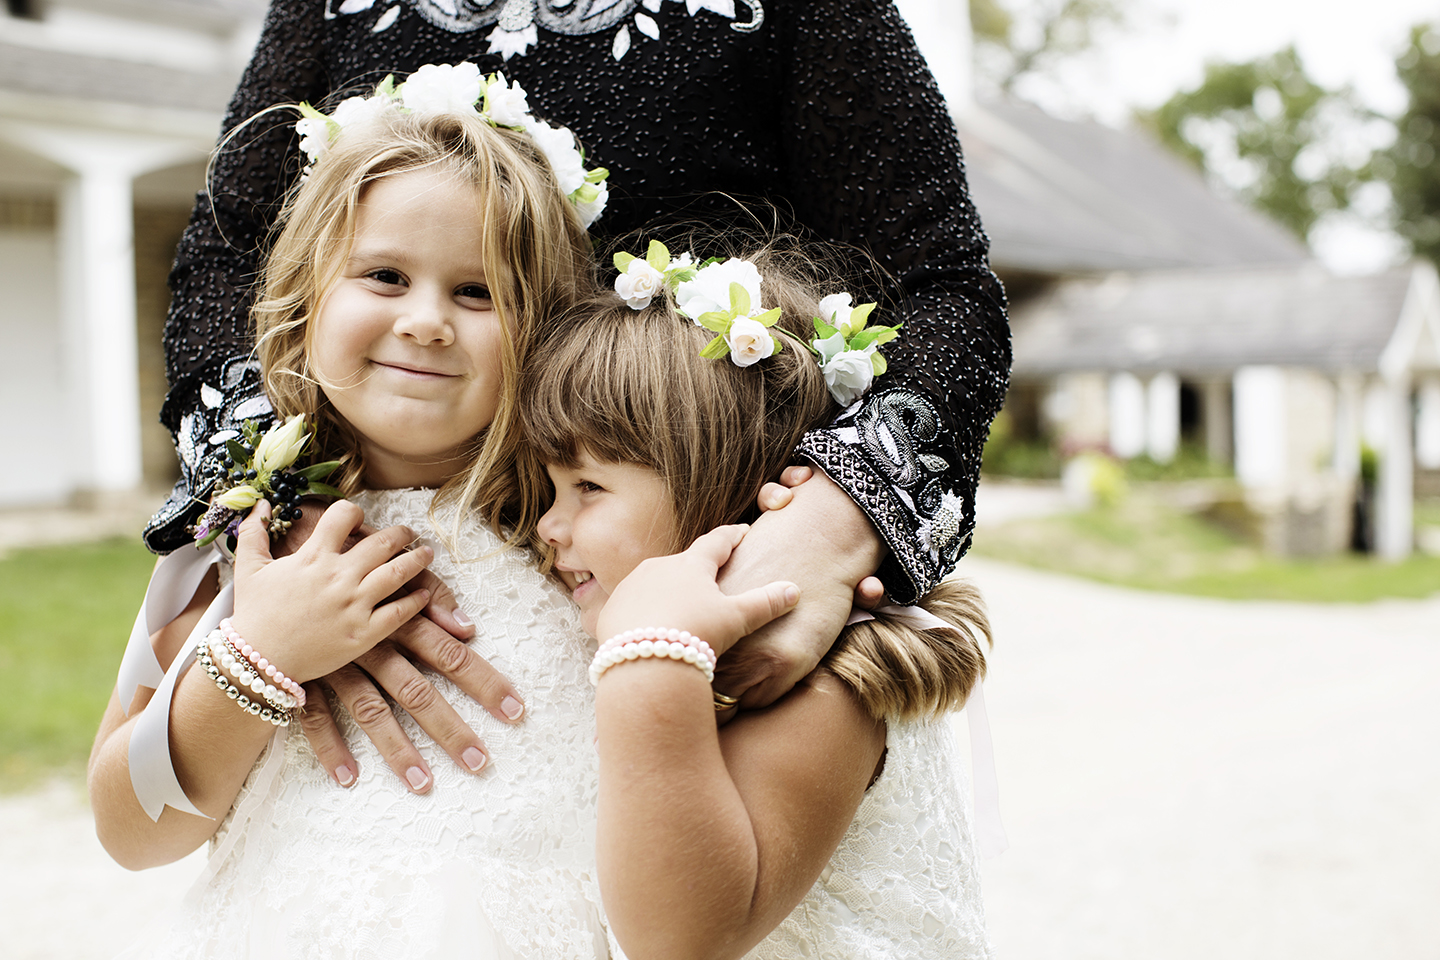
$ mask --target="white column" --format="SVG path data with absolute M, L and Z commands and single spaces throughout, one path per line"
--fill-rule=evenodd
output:
M 1178 448 L 1180 429 L 1180 382 L 1173 373 L 1167 371 L 1155 375 L 1146 386 L 1146 453 L 1158 463 L 1170 463 L 1174 458 Z
M 137 175 L 196 157 L 196 146 L 183 141 L 9 122 L 0 127 L 0 137 L 59 164 L 73 173 L 59 193 L 60 297 L 65 344 L 64 376 L 79 445 L 75 458 L 79 486 L 96 491 L 122 491 L 137 488 L 143 477 L 136 331 L 133 182 Z
M 1120 372 L 1111 376 L 1109 388 L 1109 445 L 1112 452 L 1118 457 L 1127 459 L 1138 455 L 1144 451 L 1146 443 L 1145 388 L 1137 377 L 1127 372 Z
M 1285 375 L 1283 369 L 1276 367 L 1244 367 L 1235 372 L 1233 398 L 1235 429 L 1235 471 L 1240 483 L 1249 488 L 1281 487 L 1286 479 L 1287 439 L 1286 432 Z
M 1207 457 L 1214 463 L 1227 464 L 1233 461 L 1233 423 L 1230 380 L 1209 380 L 1204 383 L 1202 393 L 1204 435 Z
M 1384 443 L 1380 448 L 1377 487 L 1376 551 L 1381 558 L 1394 561 L 1403 559 L 1410 554 L 1413 544 L 1413 481 L 1412 430 L 1409 383 L 1404 379 L 1385 383 L 1383 396 L 1385 421 Z
M 142 477 L 134 273 L 132 180 L 126 170 L 90 167 L 71 179 L 61 191 L 58 221 L 62 254 L 62 300 L 70 359 L 68 391 L 74 405 L 85 453 L 80 459 L 82 485 L 93 490 L 127 490 L 138 486 Z
M 1335 381 L 1336 397 L 1335 433 L 1332 460 L 1332 469 L 1336 476 L 1343 480 L 1357 480 L 1360 474 L 1361 432 L 1363 385 L 1360 374 L 1349 373 L 1340 375 Z
M 1417 400 L 1415 434 L 1415 454 L 1418 465 L 1427 470 L 1440 469 L 1440 380 L 1428 376 L 1421 383 L 1417 392 Z

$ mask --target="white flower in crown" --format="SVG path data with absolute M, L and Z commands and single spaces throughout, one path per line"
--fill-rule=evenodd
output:
M 571 195 L 570 199 L 583 225 L 587 228 L 601 216 L 608 200 L 608 185 L 602 180 L 597 182 L 589 179 L 597 172 L 592 170 L 587 176 L 588 183 L 576 193 Z M 593 189 L 594 195 L 589 199 L 585 199 L 587 188 Z
M 464 61 L 458 64 L 426 64 L 417 69 L 399 88 L 398 92 L 405 108 L 421 116 L 430 116 L 449 113 L 466 115 L 478 113 L 475 103 L 481 97 L 482 83 L 479 67 L 472 62 Z
M 299 146 L 307 158 L 307 167 L 318 161 L 328 152 L 331 140 L 331 120 L 317 112 L 314 116 L 306 115 L 296 122 L 294 128 L 301 138 Z
M 484 102 L 483 113 L 491 123 L 503 126 L 525 129 L 533 122 L 528 105 L 526 92 L 517 82 L 508 84 L 502 75 L 494 74 L 486 80 L 483 90 Z
M 852 296 L 848 293 L 839 293 L 826 296 L 818 304 L 820 317 L 830 325 L 849 335 L 847 328 L 850 322 L 853 309 L 852 304 Z
M 738 367 L 747 367 L 779 351 L 780 343 L 761 322 L 747 317 L 742 317 L 734 320 L 724 335 L 726 344 L 729 348 L 730 359 Z
M 658 270 L 644 259 L 634 258 L 629 263 L 627 267 L 616 279 L 615 290 L 631 309 L 640 310 L 648 307 L 655 297 L 663 292 L 665 287 L 665 277 L 662 271 Z
M 847 407 L 864 394 L 872 384 L 875 377 L 872 360 L 876 348 L 872 346 L 864 350 L 843 350 L 820 364 L 827 387 L 833 398 L 843 407 Z
M 820 314 L 813 321 L 817 337 L 810 342 L 810 350 L 815 353 L 831 395 L 842 407 L 849 407 L 869 389 L 875 378 L 885 372 L 888 364 L 878 348 L 898 336 L 899 325 L 891 327 L 868 327 L 867 321 L 876 304 L 870 303 L 854 306 L 848 292 L 824 297 L 818 305 Z
M 395 107 L 395 101 L 382 92 L 370 97 L 351 97 L 341 102 L 330 116 L 330 121 L 343 129 L 371 122 Z
M 714 312 L 726 313 L 732 310 L 732 284 L 738 284 L 748 296 L 749 307 L 740 313 L 745 316 L 755 316 L 761 312 L 760 288 L 762 279 L 755 265 L 747 260 L 732 258 L 722 262 L 709 264 L 698 269 L 693 279 L 680 283 L 676 290 L 677 310 L 698 323 L 703 314 Z
M 572 133 L 564 127 L 552 127 L 544 122 L 532 120 L 526 130 L 549 161 L 561 190 L 568 197 L 586 185 L 586 172 L 582 156 Z

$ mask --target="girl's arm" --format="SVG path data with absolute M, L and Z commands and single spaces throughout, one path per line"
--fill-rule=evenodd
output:
M 849 825 L 883 754 L 885 727 L 867 716 L 848 688 L 823 670 L 812 675 L 772 708 L 745 713 L 717 732 L 710 686 L 696 667 L 670 660 L 644 659 L 617 664 L 601 676 L 596 701 L 600 756 L 599 873 L 606 911 L 617 937 L 630 959 L 739 957 L 778 925 L 812 886 Z M 645 562 L 618 587 L 599 619 L 601 636 L 647 626 L 685 628 L 721 652 L 743 635 L 789 609 L 797 598 L 793 586 L 779 583 L 732 598 L 719 594 L 713 575 L 745 533 L 743 527 L 725 527 L 704 536 L 684 554 Z
M 268 504 L 259 505 L 242 526 L 236 564 L 236 629 L 283 672 L 300 682 L 322 675 L 364 652 L 425 607 L 428 591 L 415 591 L 388 602 L 384 601 L 428 564 L 432 554 L 427 546 L 405 552 L 414 535 L 400 526 L 383 530 L 346 552 L 344 539 L 363 519 L 358 508 L 342 502 L 326 514 L 312 539 L 291 557 L 271 561 L 264 524 L 269 515 Z M 99 838 L 111 856 L 128 869 L 139 869 L 171 862 L 191 852 L 211 836 L 234 801 L 275 727 L 240 709 L 195 665 L 177 682 L 169 716 L 170 755 L 178 781 L 193 804 L 213 820 L 166 808 L 153 822 L 136 799 L 130 782 L 129 741 L 140 709 L 153 692 L 141 691 L 128 719 L 113 694 L 91 755 L 88 778 Z M 212 573 L 181 615 L 151 638 L 159 663 L 168 666 L 182 651 L 189 634 L 216 593 L 217 581 Z

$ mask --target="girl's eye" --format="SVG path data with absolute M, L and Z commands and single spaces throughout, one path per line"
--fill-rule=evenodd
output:
M 367 277 L 383 285 L 404 285 L 404 279 L 399 271 L 389 268 L 379 268 L 368 273 Z
M 580 479 L 575 482 L 574 488 L 583 493 L 588 493 L 603 492 L 604 488 L 598 484 L 588 480 Z
M 485 286 L 478 284 L 468 284 L 462 286 L 456 291 L 456 295 L 465 299 L 481 300 L 488 301 L 492 299 L 489 291 Z

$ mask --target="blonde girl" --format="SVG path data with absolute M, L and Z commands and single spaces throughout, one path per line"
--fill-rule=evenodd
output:
M 976 863 L 947 711 L 960 708 L 983 672 L 988 625 L 973 587 L 943 583 L 920 606 L 849 627 L 818 669 L 771 709 L 744 712 L 717 730 L 715 712 L 728 704 L 709 685 L 704 640 L 715 655 L 795 604 L 796 587 L 782 582 L 735 597 L 721 596 L 714 579 L 747 528 L 731 525 L 752 517 L 757 494 L 787 466 L 800 436 L 836 414 L 826 377 L 808 348 L 820 310 L 817 281 L 801 261 L 764 254 L 719 264 L 727 279 L 755 280 L 739 313 L 780 309 L 771 331 L 780 352 L 750 325 L 747 343 L 721 320 L 704 330 L 661 292 L 649 302 L 623 274 L 618 290 L 581 305 L 526 366 L 520 404 L 527 446 L 551 481 L 529 491 L 548 505 L 535 533 L 580 609 L 583 624 L 602 644 L 593 668 L 600 763 L 598 870 L 615 949 L 632 959 L 729 957 L 988 957 Z M 718 329 L 729 339 L 734 360 L 699 356 Z M 725 279 L 709 308 L 711 321 L 725 312 Z M 830 386 L 845 396 L 841 365 L 829 366 Z M 649 293 L 662 284 L 658 271 L 648 275 Z
M 355 502 L 334 504 L 294 555 L 272 560 L 265 530 L 271 507 L 262 502 L 238 530 L 231 617 L 212 631 L 229 594 L 228 575 L 210 570 L 180 615 L 153 634 L 151 649 L 175 686 L 169 703 L 113 697 L 96 740 L 89 777 L 98 833 L 114 858 L 134 868 L 170 861 L 212 839 L 211 863 L 174 922 L 134 952 L 143 957 L 598 957 L 606 952 L 593 881 L 594 754 L 583 668 L 589 653 L 566 597 L 491 530 L 521 520 L 510 479 L 516 452 L 516 382 L 537 328 L 576 300 L 592 273 L 590 247 L 574 200 L 593 203 L 595 192 L 561 187 L 553 154 L 557 130 L 537 127 L 516 87 L 487 85 L 462 67 L 418 71 L 404 87 L 349 101 L 307 131 L 314 163 L 287 203 L 255 313 L 264 384 L 279 416 L 305 416 L 315 424 L 315 457 L 340 461 L 336 482 Z M 426 605 L 430 591 L 405 586 L 427 565 L 481 618 L 472 646 L 525 688 L 533 706 L 522 724 L 504 725 L 438 677 L 432 682 L 500 753 L 494 762 L 477 749 L 444 764 L 407 715 L 398 722 L 421 746 L 428 766 L 395 779 L 368 740 L 352 737 L 360 763 L 345 791 L 304 740 L 269 721 L 300 713 L 284 692 L 236 693 L 246 668 L 235 651 L 278 673 L 273 688 L 322 677 L 353 660 Z M 156 709 L 180 793 L 151 814 L 132 742 L 138 720 Z M 363 516 L 381 531 L 346 549 Z M 263 712 L 237 708 L 247 694 L 270 704 Z M 462 108 L 481 92 L 487 116 Z M 355 719 L 341 713 L 341 732 L 355 734 Z

